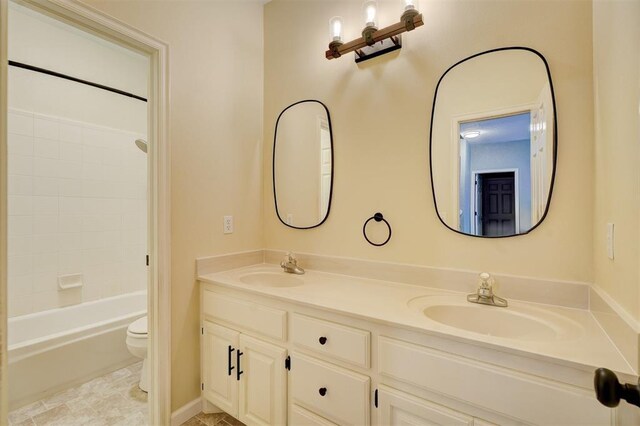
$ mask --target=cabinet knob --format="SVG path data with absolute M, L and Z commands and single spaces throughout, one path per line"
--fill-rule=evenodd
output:
M 326 337 L 323 336 L 319 338 L 319 343 L 324 346 L 327 341 L 327 337 Z
M 323 387 L 319 389 L 319 393 L 321 396 L 325 396 L 327 392 L 327 388 L 325 387 Z

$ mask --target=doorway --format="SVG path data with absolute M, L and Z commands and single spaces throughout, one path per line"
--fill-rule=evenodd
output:
M 474 171 L 472 184 L 474 188 L 472 192 L 472 201 L 474 221 L 475 235 L 494 237 L 513 235 L 518 228 L 518 188 L 517 169 L 513 170 L 491 171 Z
M 150 424 L 168 424 L 170 409 L 170 250 L 169 147 L 167 135 L 167 100 L 168 84 L 167 45 L 80 4 L 57 0 L 44 2 L 27 0 L 15 3 L 54 19 L 61 24 L 74 27 L 74 31 L 84 31 L 120 47 L 148 57 L 148 100 L 147 109 L 148 125 L 145 132 L 149 142 L 148 161 L 148 174 L 138 169 L 148 177 L 148 220 L 148 290 L 149 340 L 148 355 L 150 363 L 149 404 Z M 7 343 L 7 277 L 6 273 L 7 251 L 7 213 L 6 204 L 9 198 L 6 182 L 9 172 L 7 165 L 7 120 L 8 114 L 7 83 L 8 44 L 7 21 L 9 2 L 1 2 L 0 11 L 0 107 L 2 130 L 0 134 L 0 180 L 0 257 L 0 297 L 0 340 Z M 6 422 L 8 409 L 7 384 L 7 344 L 2 344 L 0 355 L 0 384 L 2 389 L 0 404 L 0 423 Z M 48 132 L 50 142 L 62 137 L 62 127 L 69 131 L 73 126 L 56 118 L 38 116 L 40 133 Z M 44 159 L 63 152 L 62 145 L 39 140 L 39 152 Z M 13 204 L 27 206 L 27 210 L 14 208 L 9 213 L 28 213 L 29 206 L 38 204 L 40 212 L 49 211 L 53 214 L 56 204 L 52 198 L 36 203 Z M 12 133 L 21 136 L 30 128 L 19 112 L 13 117 Z M 94 172 L 99 168 L 84 167 L 78 168 L 48 167 L 57 173 Z M 76 156 L 78 161 L 84 153 L 67 144 L 74 141 L 64 140 L 64 156 Z M 94 201 L 86 205 L 101 214 L 110 202 Z M 57 285 L 64 291 L 64 286 L 72 292 L 79 281 L 68 282 L 61 280 Z M 8 189 L 28 190 L 32 185 L 14 185 Z M 79 192 L 86 188 L 76 185 L 71 185 L 65 188 Z M 86 224 L 103 226 L 106 222 L 88 220 Z M 106 237 L 97 244 L 108 242 L 108 231 L 95 237 Z M 99 185 L 103 193 L 109 192 L 112 185 Z M 132 142 L 126 137 L 126 149 L 136 149 Z M 94 142 L 105 142 L 100 135 L 95 135 Z M 76 202 L 76 206 L 84 209 L 85 203 Z M 79 134 L 66 132 L 64 138 Z M 52 162 L 37 160 L 43 166 Z M 53 190 L 53 185 L 39 188 Z M 28 141 L 24 138 L 18 138 L 20 143 Z M 122 205 L 142 203 L 122 202 Z M 115 157 L 108 157 L 114 161 L 121 161 Z M 78 82 L 90 90 L 89 85 Z M 55 178 L 67 179 L 66 175 Z M 27 179 L 19 179 L 24 183 Z

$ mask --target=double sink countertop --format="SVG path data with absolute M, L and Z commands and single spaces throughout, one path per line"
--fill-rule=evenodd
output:
M 466 294 L 424 286 L 378 280 L 311 270 L 302 275 L 286 274 L 279 266 L 271 264 L 259 264 L 226 271 L 199 275 L 199 281 L 308 306 L 336 313 L 464 342 L 588 371 L 598 367 L 608 368 L 618 373 L 632 376 L 636 374 L 588 310 L 508 300 L 509 306 L 505 308 L 475 304 L 466 301 Z

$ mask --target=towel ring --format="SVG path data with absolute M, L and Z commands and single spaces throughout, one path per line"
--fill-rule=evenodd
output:
M 373 216 L 366 220 L 363 226 L 363 233 L 364 237 L 369 244 L 379 247 L 385 245 L 390 239 L 392 234 L 392 230 L 390 225 L 388 221 L 384 217 L 382 213 L 378 212 L 373 215 Z M 366 230 L 367 226 L 371 220 L 375 220 L 377 222 L 384 222 L 388 229 L 388 235 L 385 241 L 381 243 L 375 243 L 370 240 L 367 235 Z

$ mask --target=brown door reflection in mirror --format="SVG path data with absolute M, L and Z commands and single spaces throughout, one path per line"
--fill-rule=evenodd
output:
M 320 225 L 327 219 L 330 210 L 333 178 L 333 144 L 331 122 L 329 112 L 325 105 L 315 100 L 304 100 L 293 104 L 283 110 L 277 119 L 274 140 L 273 163 L 273 177 L 275 208 L 278 217 L 283 224 L 296 229 L 309 229 Z
M 478 237 L 503 237 L 528 233 L 542 222 L 548 211 L 555 173 L 557 140 L 555 102 L 550 72 L 544 57 L 532 49 L 518 47 L 498 49 L 481 53 L 462 60 L 447 70 L 438 83 L 431 118 L 430 153 L 432 188 L 438 216 L 447 227 L 457 232 Z

